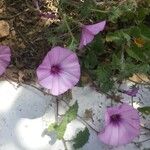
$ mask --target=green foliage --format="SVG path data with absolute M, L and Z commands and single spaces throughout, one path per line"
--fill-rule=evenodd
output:
M 85 59 L 84 64 L 86 68 L 90 69 L 94 69 L 96 66 L 98 62 L 97 57 L 94 52 L 90 50 L 86 56 L 85 55 Z
M 132 21 L 132 23 L 141 23 L 144 19 L 150 12 L 149 8 L 149 4 L 148 1 L 144 0 L 143 3 L 143 4 L 139 2 L 139 3 L 135 0 L 136 1 L 132 1 L 120 2 L 121 3 L 116 6 L 116 5 L 112 7 L 111 8 L 109 11 L 109 16 L 108 18 L 110 21 L 116 23 L 120 18 L 122 21 L 123 22 L 127 22 Z
M 48 126 L 48 131 L 50 132 L 55 130 L 56 123 L 53 123 Z
M 106 65 L 105 67 L 104 65 L 100 67 L 96 70 L 96 73 L 97 81 L 102 91 L 107 92 L 113 88 L 113 81 L 111 77 L 112 76 L 111 72 L 112 74 L 112 71 L 110 67 L 111 66 Z
M 63 139 L 64 134 L 68 123 L 69 123 L 73 120 L 76 119 L 78 109 L 78 105 L 77 102 L 72 106 L 71 106 L 64 116 L 63 119 L 60 124 L 52 123 L 54 124 L 49 125 L 48 130 L 49 132 L 54 131 L 56 132 L 58 140 L 59 139 Z
M 78 9 L 80 16 L 83 17 L 83 15 L 85 19 L 88 19 L 89 16 L 92 16 L 92 10 L 90 10 L 94 7 L 94 3 L 90 0 L 86 0 L 82 3 L 81 4 Z
M 150 73 L 150 7 L 150 0 L 134 0 L 132 1 L 128 0 L 122 1 L 113 0 L 109 1 L 87 0 L 60 0 L 58 7 L 58 14 L 60 21 L 50 27 L 48 32 L 46 34 L 49 44 L 53 46 L 58 45 L 62 45 L 78 53 L 79 51 L 79 57 L 82 70 L 87 70 L 91 81 L 91 78 L 101 90 L 101 91 L 106 92 L 114 90 L 114 82 L 123 80 L 127 79 L 135 74 L 135 73 L 144 74 L 149 77 Z M 94 37 L 93 42 L 85 46 L 83 50 L 78 50 L 79 40 L 80 42 L 81 28 L 81 24 L 90 24 L 95 23 L 100 21 L 105 19 L 107 23 L 105 30 L 98 35 Z M 49 126 L 48 131 L 54 131 L 57 133 L 58 139 L 62 139 L 63 137 L 68 123 L 76 118 L 78 107 L 76 103 L 67 111 L 62 121 L 58 124 L 53 124 Z M 80 148 L 88 141 L 89 136 L 89 132 L 87 128 L 85 130 L 79 132 L 74 140 L 74 145 L 73 145 L 75 149 Z M 138 110 L 144 114 L 150 114 L 150 110 L 149 106 L 147 107 L 138 108 Z
M 138 111 L 139 111 L 144 114 L 149 115 L 150 115 L 150 106 L 144 106 L 146 107 L 142 107 L 140 108 L 139 106 Z
M 103 54 L 104 52 L 104 45 L 103 40 L 100 36 L 99 34 L 98 36 L 96 36 L 94 41 L 90 44 L 86 52 L 87 52 L 85 56 L 83 61 L 84 63 L 85 68 L 90 69 L 94 69 L 98 64 L 98 56 Z
M 71 51 L 75 51 L 78 45 L 77 46 L 77 42 L 73 37 L 70 41 L 70 38 L 68 42 L 69 44 L 68 45 L 68 49 L 73 50 Z
M 138 61 L 144 62 L 145 61 L 145 57 L 142 51 L 139 51 L 141 50 L 137 47 L 134 47 L 126 49 L 127 54 L 131 57 Z
M 95 55 L 100 55 L 104 53 L 104 41 L 101 36 L 102 35 L 98 35 L 96 36 L 95 37 L 95 38 L 93 42 L 89 45 L 89 49 L 95 53 Z
M 111 64 L 114 71 L 117 71 L 117 74 L 115 74 L 116 77 L 120 79 L 122 79 L 127 78 L 131 76 L 135 73 L 141 73 L 148 74 L 149 65 L 150 61 L 150 53 L 149 48 L 150 46 L 149 41 L 150 29 L 145 25 L 141 24 L 138 26 L 136 26 L 125 29 L 118 30 L 112 33 L 108 33 L 106 36 L 106 41 L 110 43 L 114 43 L 114 47 L 116 50 L 114 54 L 112 56 L 112 62 Z M 121 56 L 122 52 L 120 51 L 118 51 L 118 49 L 122 49 L 124 52 L 124 60 L 123 64 L 122 63 Z M 124 64 L 124 69 L 121 68 L 122 64 L 123 66 Z
M 118 30 L 118 31 L 111 33 L 111 32 L 106 35 L 106 41 L 109 42 L 113 42 L 118 46 L 120 46 L 125 43 L 130 44 L 129 41 L 130 43 L 131 38 L 129 34 L 124 30 Z
M 59 44 L 63 45 L 67 47 L 73 51 L 79 51 L 78 48 L 80 38 L 81 30 L 81 24 L 91 24 L 97 22 L 101 20 L 106 20 L 107 22 L 105 30 L 95 37 L 92 43 L 88 44 L 83 50 L 80 50 L 81 54 L 80 60 L 83 68 L 90 73 L 91 77 L 102 90 L 106 92 L 112 90 L 114 82 L 114 77 L 118 80 L 123 80 L 128 78 L 135 73 L 142 73 L 148 76 L 150 73 L 150 25 L 149 21 L 150 13 L 150 0 L 137 1 L 139 0 L 129 1 L 115 1 L 117 0 L 99 2 L 95 0 L 86 0 L 82 1 L 78 0 L 60 0 L 58 8 L 59 18 L 60 16 L 60 22 L 57 23 L 55 28 L 50 29 L 50 32 L 48 38 L 49 43 L 54 46 Z
M 73 140 L 74 143 L 73 146 L 76 150 L 77 149 L 82 148 L 88 141 L 90 134 L 88 128 L 86 127 L 82 132 L 81 130 Z

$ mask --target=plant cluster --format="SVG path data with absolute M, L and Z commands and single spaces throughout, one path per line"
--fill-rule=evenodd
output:
M 39 66 L 36 71 L 38 82 L 41 86 L 49 90 L 50 94 L 56 96 L 56 101 L 58 101 L 58 96 L 73 88 L 78 82 L 80 78 L 80 68 L 89 74 L 92 80 L 96 85 L 99 88 L 105 93 L 113 91 L 115 87 L 115 84 L 131 77 L 135 74 L 145 74 L 149 79 L 150 71 L 150 30 L 149 26 L 150 8 L 149 10 L 150 5 L 149 1 L 134 0 L 97 2 L 96 0 L 85 0 L 81 1 L 71 0 L 62 0 L 54 2 L 58 10 L 57 14 L 49 13 L 42 13 L 38 1 L 34 1 L 40 13 L 40 16 L 49 19 L 53 19 L 58 15 L 59 21 L 49 31 L 46 35 L 49 42 L 52 48 L 47 54 Z M 116 106 L 108 108 L 105 113 L 105 126 L 102 132 L 98 132 L 98 138 L 103 142 L 109 145 L 117 146 L 129 143 L 137 136 L 140 134 L 140 118 L 138 112 L 139 111 L 145 114 L 150 114 L 150 107 L 139 108 L 138 111 L 131 106 L 120 101 L 121 103 Z M 61 122 L 56 121 L 56 123 L 52 124 L 48 127 L 48 132 L 55 131 L 58 139 L 64 140 L 63 137 L 68 123 L 77 118 L 78 104 L 76 103 L 68 109 Z M 10 51 L 9 47 L 1 46 L 0 51 L 1 66 L 0 71 L 3 74 L 10 61 Z M 88 140 L 89 134 L 88 127 L 84 130 L 79 132 L 73 140 L 74 144 L 73 145 L 75 149 L 82 147 Z M 122 90 L 121 92 L 133 97 L 138 93 L 139 87 L 135 86 L 128 90 Z
M 122 81 L 123 79 L 127 79 L 135 74 L 144 74 L 149 76 L 150 72 L 150 53 L 149 49 L 150 45 L 150 32 L 149 25 L 150 2 L 146 0 L 142 1 L 133 0 L 131 1 L 115 1 L 97 2 L 94 0 L 77 1 L 73 0 L 68 1 L 66 0 L 61 0 L 58 4 L 58 13 L 60 18 L 60 22 L 50 31 L 47 35 L 49 43 L 53 45 L 60 44 L 66 46 L 72 50 L 77 52 L 80 57 L 82 68 L 86 70 L 91 74 L 92 80 L 96 81 L 99 87 L 106 92 L 110 91 L 114 87 L 114 83 Z M 91 43 L 83 49 L 78 52 L 78 46 L 81 29 L 82 24 L 88 24 L 92 23 L 99 22 L 99 20 L 107 20 L 106 28 L 102 33 L 96 36 L 92 43 Z

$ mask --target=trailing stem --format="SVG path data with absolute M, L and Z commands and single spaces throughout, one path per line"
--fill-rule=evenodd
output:
M 75 40 L 74 36 L 67 21 L 67 18 L 65 13 L 63 16 L 63 19 L 65 23 L 69 33 L 73 41 L 74 40 Z
M 134 101 L 133 100 L 133 96 L 131 96 L 131 103 L 133 108 L 133 105 Z
M 55 103 L 56 101 L 55 106 L 55 122 L 58 123 L 58 113 L 59 109 L 58 111 L 59 103 L 59 98 L 57 97 L 55 97 Z
M 88 123 L 84 120 L 83 119 L 82 117 L 77 114 L 77 119 L 81 121 L 82 121 L 82 123 L 90 128 L 97 133 L 98 133 L 100 132 L 95 129 Z M 59 100 L 63 101 L 68 107 L 70 107 L 68 103 L 62 99 Z

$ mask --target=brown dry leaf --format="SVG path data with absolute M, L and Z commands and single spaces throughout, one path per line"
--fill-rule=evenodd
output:
M 134 42 L 137 46 L 141 48 L 142 47 L 144 46 L 145 42 L 142 38 L 136 38 L 135 37 Z
M 134 82 L 140 83 L 144 81 L 145 82 L 146 82 L 150 83 L 150 79 L 144 74 L 133 74 L 133 76 L 128 79 L 132 80 Z
M 84 118 L 87 120 L 92 119 L 93 121 L 93 112 L 91 108 L 90 109 L 86 109 L 84 114 Z

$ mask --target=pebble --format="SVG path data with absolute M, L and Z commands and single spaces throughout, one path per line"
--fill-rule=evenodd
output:
M 10 32 L 10 27 L 8 23 L 9 22 L 3 21 L 5 20 L 0 20 L 0 38 L 2 38 L 8 36 Z

